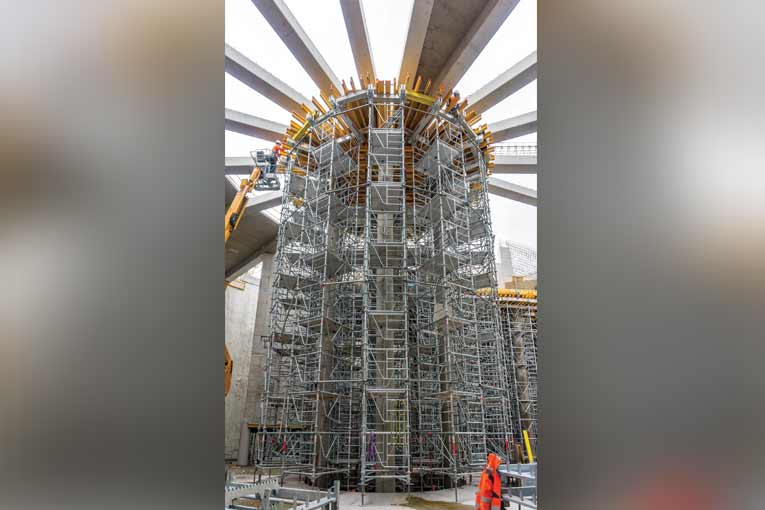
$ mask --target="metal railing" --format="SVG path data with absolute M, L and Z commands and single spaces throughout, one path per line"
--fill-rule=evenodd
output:
M 494 154 L 497 155 L 522 156 L 537 156 L 537 144 L 494 144 Z
M 499 467 L 498 471 L 503 478 L 503 498 L 506 508 L 514 510 L 537 509 L 537 463 L 530 463 L 528 464 L 504 464 Z M 512 479 L 515 483 L 510 483 Z
M 225 489 L 225 509 L 236 508 L 242 509 L 253 508 L 267 510 L 339 510 L 340 483 L 337 481 L 325 491 L 307 489 L 291 488 L 280 486 L 275 478 L 252 484 L 242 484 L 232 483 L 227 485 Z

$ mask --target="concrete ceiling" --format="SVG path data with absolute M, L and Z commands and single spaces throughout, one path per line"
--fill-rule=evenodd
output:
M 262 213 L 245 213 L 238 227 L 226 243 L 225 252 L 225 273 L 227 281 L 235 278 L 257 261 L 258 256 L 264 253 L 275 253 L 275 241 L 278 231 L 278 225 Z
M 262 253 L 275 253 L 275 241 L 278 231 L 278 224 L 269 217 L 263 213 L 246 209 L 237 229 L 235 229 L 225 246 L 224 258 L 226 279 L 230 281 L 238 276 L 253 264 Z M 226 182 L 226 210 L 235 194 L 234 187 Z

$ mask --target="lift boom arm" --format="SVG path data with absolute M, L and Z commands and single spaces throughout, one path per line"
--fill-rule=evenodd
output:
M 247 195 L 253 190 L 261 175 L 261 169 L 257 166 L 255 166 L 249 178 L 240 180 L 240 188 L 233 200 L 226 213 L 225 218 L 224 242 L 227 242 L 232 233 L 237 227 L 241 219 L 248 200 Z
M 262 171 L 259 165 L 266 164 L 262 157 L 262 151 L 257 159 L 256 157 L 255 165 L 251 174 L 248 179 L 242 179 L 240 183 L 240 188 L 226 212 L 224 224 L 224 244 L 228 241 L 232 233 L 238 226 L 241 220 L 247 204 L 249 194 L 257 187 L 262 190 L 257 184 L 261 181 Z M 227 396 L 230 390 L 233 368 L 233 361 L 224 342 L 225 358 L 225 364 L 224 395 Z M 279 183 L 272 171 L 266 173 L 264 179 L 265 185 L 265 189 L 279 189 Z
M 247 196 L 254 188 L 261 175 L 261 171 L 259 167 L 255 166 L 249 178 L 243 179 L 240 183 L 240 188 L 228 209 L 225 216 L 224 231 L 224 245 L 228 240 L 232 233 L 237 227 L 241 219 L 248 200 Z M 224 342 L 225 357 L 224 372 L 225 376 L 224 383 L 224 396 L 228 395 L 230 388 L 233 369 L 233 361 Z

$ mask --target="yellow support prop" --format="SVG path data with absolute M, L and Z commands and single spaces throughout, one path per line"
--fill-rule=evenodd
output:
M 432 105 L 436 100 L 431 96 L 417 92 L 411 91 L 407 91 L 406 94 L 407 99 L 411 101 L 423 104 L 427 106 Z
M 307 120 L 304 125 L 299 129 L 293 138 L 295 141 L 299 141 L 308 130 L 309 128 L 309 123 Z
M 534 462 L 534 458 L 529 438 L 528 432 L 527 430 L 523 430 L 523 435 L 525 446 L 527 451 L 529 462 L 529 463 L 533 463 Z

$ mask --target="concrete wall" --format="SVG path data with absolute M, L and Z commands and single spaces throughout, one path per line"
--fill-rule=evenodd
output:
M 498 280 L 498 284 L 501 288 L 505 281 L 509 281 L 512 280 L 513 272 L 512 256 L 510 247 L 504 246 L 500 244 L 499 249 L 500 260 L 497 264 Z
M 259 285 L 246 282 L 244 291 L 227 286 L 225 294 L 225 341 L 233 361 L 232 385 L 229 394 L 225 399 L 225 439 L 224 454 L 226 459 L 236 459 L 239 445 L 241 424 L 245 417 L 245 408 L 247 396 L 248 384 L 251 372 L 251 357 L 257 308 L 257 302 L 259 291 Z M 253 278 L 245 276 L 245 280 L 255 282 Z
M 226 293 L 226 343 L 234 363 L 231 390 L 225 401 L 225 433 L 224 454 L 226 460 L 237 460 L 242 423 L 259 422 L 260 402 L 264 388 L 265 348 L 261 337 L 268 335 L 274 258 L 274 254 L 262 254 L 260 279 L 256 280 L 247 273 L 241 279 L 246 282 L 244 292 L 228 286 Z

